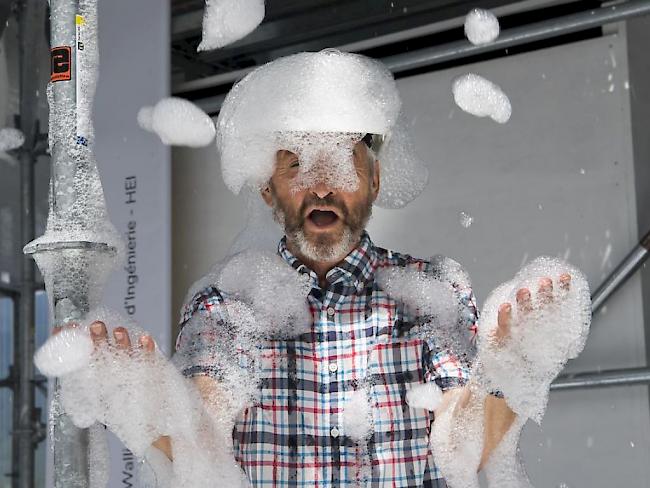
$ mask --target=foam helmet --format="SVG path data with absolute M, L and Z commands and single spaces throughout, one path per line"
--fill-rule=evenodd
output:
M 378 61 L 361 55 L 328 49 L 320 52 L 305 52 L 277 59 L 254 70 L 232 87 L 223 104 L 217 120 L 217 146 L 220 156 L 224 181 L 231 191 L 238 194 L 244 185 L 258 188 L 264 185 L 273 174 L 278 143 L 278 134 L 302 133 L 325 134 L 358 134 L 358 141 L 366 134 L 373 134 L 383 141 L 378 157 L 382 166 L 382 186 L 377 204 L 384 207 L 395 208 L 403 206 L 420 193 L 427 181 L 428 171 L 416 156 L 402 122 L 400 96 L 392 73 Z

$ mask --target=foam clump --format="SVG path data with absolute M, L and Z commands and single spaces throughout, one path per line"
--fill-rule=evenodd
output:
M 11 128 L 4 128 L 0 130 L 0 152 L 4 152 L 16 149 L 20 147 L 24 144 L 25 138 L 23 133 L 19 129 Z
M 173 461 L 165 473 L 156 473 L 156 477 L 169 479 L 169 486 L 192 488 L 203 485 L 206 479 L 215 480 L 214 486 L 225 488 L 247 486 L 247 479 L 232 455 L 231 427 L 230 415 L 224 415 L 222 409 L 207 408 L 209 392 L 198 389 L 194 382 L 182 376 L 175 366 L 158 350 L 151 352 L 137 346 L 137 342 L 143 331 L 133 324 L 128 328 L 133 347 L 129 350 L 116 347 L 109 329 L 109 339 L 99 344 L 85 367 L 58 377 L 60 384 L 60 405 L 75 425 L 81 428 L 102 424 L 114 433 L 138 458 L 152 459 L 152 469 L 164 469 L 165 463 L 160 463 L 160 456 L 152 455 L 151 444 L 162 435 L 172 438 Z M 120 316 L 103 313 L 105 323 L 126 323 Z M 102 316 L 101 312 L 88 314 L 92 317 Z M 94 476 L 103 480 L 102 473 L 97 472 Z
M 311 327 L 311 314 L 308 307 L 307 296 L 311 289 L 308 275 L 301 275 L 284 261 L 281 257 L 271 252 L 245 251 L 230 258 L 221 270 L 217 279 L 217 287 L 231 298 L 242 301 L 251 307 L 254 314 L 254 323 L 258 325 L 258 330 L 250 331 L 255 335 L 263 337 L 293 337 L 309 331 Z M 282 296 L 282 304 L 277 301 L 277 296 Z
M 375 278 L 380 287 L 393 299 L 401 303 L 407 316 L 417 325 L 410 330 L 410 334 L 414 334 L 426 340 L 433 338 L 437 351 L 451 350 L 461 359 L 466 361 L 473 356 L 467 334 L 467 328 L 463 323 L 465 318 L 473 319 L 473 317 L 466 317 L 467 309 L 455 287 L 469 289 L 468 278 L 458 263 L 442 256 L 437 256 L 431 259 L 434 271 L 427 272 L 408 267 L 379 268 L 376 272 Z
M 353 191 L 358 186 L 352 150 L 366 133 L 384 136 L 381 146 L 373 147 L 386 171 L 382 176 L 381 205 L 395 208 L 404 205 L 417 196 L 426 183 L 427 170 L 413 150 L 406 133 L 397 127 L 401 109 L 401 100 L 392 74 L 381 63 L 363 56 L 329 49 L 319 52 L 305 52 L 278 59 L 254 70 L 233 87 L 224 101 L 217 122 L 217 141 L 224 180 L 230 190 L 237 194 L 245 185 L 256 189 L 262 187 L 273 174 L 278 150 L 284 149 L 296 153 L 300 164 L 295 184 L 296 191 L 320 181 L 343 191 Z
M 61 330 L 58 334 L 52 336 L 39 348 L 35 355 L 34 360 L 37 367 L 45 376 L 52 377 L 56 377 L 71 373 L 84 367 L 89 363 L 93 350 L 93 344 L 87 331 L 76 328 L 66 328 Z
M 511 409 L 520 415 L 540 422 L 546 406 L 550 384 L 563 368 L 568 360 L 577 357 L 584 347 L 591 323 L 591 305 L 589 287 L 585 276 L 575 267 L 552 257 L 540 257 L 530 263 L 519 271 L 513 280 L 501 285 L 493 291 L 485 302 L 479 324 L 477 377 L 489 389 L 502 391 Z M 498 310 L 502 303 L 512 303 L 512 321 L 509 337 L 502 341 L 495 340 Z M 533 304 L 529 311 L 522 311 L 517 305 L 516 293 L 520 288 L 529 288 Z M 553 288 L 552 299 L 539 292 L 539 283 L 542 278 L 552 278 Z M 566 285 L 560 281 L 560 275 L 570 274 L 570 283 Z
M 484 78 L 475 74 L 470 73 L 458 77 L 454 81 L 452 87 L 455 103 L 464 111 L 478 117 L 484 117 L 488 116 L 495 121 L 502 124 L 507 122 L 510 118 L 512 112 L 512 108 L 508 98 L 499 86 Z
M 264 18 L 265 14 L 264 0 L 207 0 L 203 20 L 203 33 L 201 42 L 198 47 L 197 51 L 204 51 L 223 47 L 243 38 L 255 30 Z
M 211 118 L 202 110 L 190 101 L 176 97 L 170 97 L 160 100 L 154 107 L 146 106 L 141 108 L 137 117 L 140 127 L 159 136 L 162 142 L 167 145 L 194 147 L 205 147 L 213 141 L 215 134 L 215 127 Z
M 368 392 L 366 388 L 362 387 L 354 391 L 350 397 L 345 403 L 342 415 L 342 422 L 344 433 L 355 442 L 360 443 L 368 439 L 373 431 L 373 418 L 368 396 Z
M 464 26 L 465 35 L 470 42 L 475 45 L 481 45 L 488 44 L 496 40 L 499 34 L 500 30 L 498 19 L 493 13 L 488 10 L 475 8 L 466 15 Z
M 431 411 L 435 411 L 441 404 L 443 397 L 442 391 L 436 383 L 432 382 L 417 385 L 407 391 L 406 400 L 408 405 L 412 408 L 422 408 Z

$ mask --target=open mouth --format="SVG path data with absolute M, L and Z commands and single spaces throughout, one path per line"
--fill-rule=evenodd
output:
M 330 226 L 336 223 L 339 218 L 337 214 L 333 211 L 327 210 L 313 209 L 308 215 L 308 219 L 317 227 L 322 228 Z

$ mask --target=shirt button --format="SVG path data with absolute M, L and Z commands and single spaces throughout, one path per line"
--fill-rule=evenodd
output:
M 337 371 L 338 367 L 337 363 L 335 362 L 330 362 L 328 367 L 329 371 L 333 373 Z
M 333 427 L 332 429 L 331 427 L 330 433 L 333 438 L 337 438 L 340 434 L 340 432 L 338 428 L 337 427 Z
M 335 311 L 334 308 L 330 307 L 328 307 L 327 310 L 327 315 L 330 316 L 330 317 L 335 315 Z

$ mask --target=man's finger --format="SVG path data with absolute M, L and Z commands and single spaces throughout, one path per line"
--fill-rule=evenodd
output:
M 560 276 L 559 280 L 560 284 L 560 289 L 563 291 L 568 292 L 570 288 L 571 276 L 570 274 L 566 273 L 565 273 Z
M 128 349 L 131 347 L 131 343 L 129 335 L 127 330 L 123 327 L 117 327 L 113 330 L 113 334 L 115 341 L 115 343 L 118 349 Z
M 539 283 L 538 294 L 539 301 L 544 304 L 549 303 L 553 300 L 553 283 L 552 279 L 548 277 L 545 277 L 540 279 Z
M 516 297 L 518 310 L 524 313 L 528 313 L 532 311 L 532 307 L 531 294 L 529 288 L 522 288 L 517 291 Z
M 155 343 L 151 337 L 151 336 L 150 336 L 146 334 L 140 337 L 139 342 L 140 346 L 146 353 L 150 353 L 154 352 L 155 348 Z
M 497 328 L 495 333 L 495 337 L 498 341 L 502 341 L 508 337 L 510 333 L 511 322 L 512 314 L 512 307 L 510 303 L 502 303 L 498 311 L 498 321 Z
M 90 326 L 90 332 L 91 338 L 96 346 L 97 346 L 107 341 L 107 331 L 106 326 L 103 322 L 99 321 L 94 321 Z

